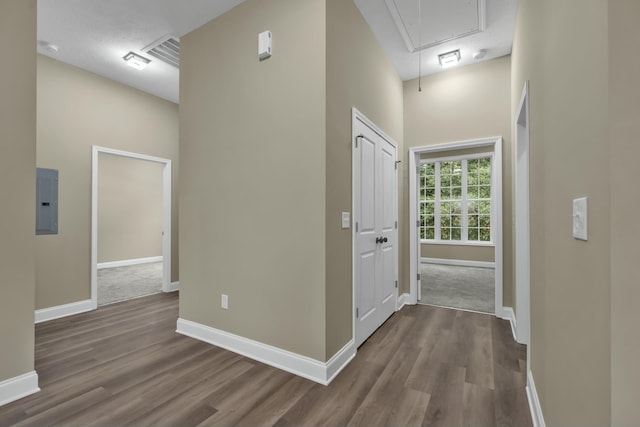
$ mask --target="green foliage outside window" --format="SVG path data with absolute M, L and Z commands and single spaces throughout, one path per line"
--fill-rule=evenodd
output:
M 436 240 L 447 241 L 470 241 L 491 242 L 491 156 L 481 158 L 441 161 L 421 164 L 419 177 L 420 189 L 420 238 L 424 240 Z

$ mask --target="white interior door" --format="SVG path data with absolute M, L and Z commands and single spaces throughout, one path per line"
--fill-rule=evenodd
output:
M 397 198 L 396 147 L 356 117 L 354 125 L 355 144 L 354 155 L 354 217 L 355 227 L 354 244 L 355 258 L 354 262 L 355 332 L 356 346 L 362 344 L 397 308 Z

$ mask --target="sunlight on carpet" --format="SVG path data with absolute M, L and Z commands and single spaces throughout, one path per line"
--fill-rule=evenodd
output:
M 162 262 L 155 262 L 130 266 L 98 269 L 98 306 L 157 293 L 162 291 L 163 267 Z
M 456 266 L 437 264 L 421 263 L 421 285 L 422 299 L 419 303 L 490 313 L 495 313 L 495 269 L 487 268 Z

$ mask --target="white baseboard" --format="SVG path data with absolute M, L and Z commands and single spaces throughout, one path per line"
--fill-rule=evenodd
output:
M 420 259 L 421 263 L 437 264 L 459 266 L 475 267 L 488 268 L 495 268 L 495 262 L 485 262 L 466 260 L 449 259 L 435 258 L 430 258 L 422 257 Z
M 179 290 L 180 288 L 180 282 L 178 281 L 174 282 L 171 282 L 170 285 L 169 290 L 166 292 L 174 292 Z
M 76 302 L 48 308 L 36 310 L 35 313 L 35 323 L 39 323 L 73 315 L 93 310 L 97 307 L 93 306 L 92 300 L 84 300 Z
M 109 262 L 97 263 L 97 269 L 111 268 L 136 265 L 150 263 L 160 262 L 163 260 L 163 256 L 157 256 L 153 257 L 150 257 L 134 259 L 125 260 Z
M 410 298 L 410 294 L 406 293 L 402 293 L 398 298 L 396 311 L 398 311 L 402 309 L 405 305 L 409 304 Z
M 349 364 L 356 354 L 356 346 L 354 340 L 350 340 L 349 342 L 325 363 L 323 363 L 326 367 L 326 374 L 323 376 L 327 378 L 326 381 L 319 382 L 324 385 L 327 385 L 332 382 L 339 373 Z
M 528 380 L 526 390 L 530 409 L 531 413 L 532 421 L 534 427 L 546 427 L 543 415 L 534 381 L 532 372 L 529 369 L 527 377 Z
M 38 376 L 35 370 L 31 372 L 5 380 L 0 382 L 0 406 L 4 405 L 40 391 L 38 384 Z
M 516 335 L 516 329 L 517 323 L 516 317 L 514 311 L 512 307 L 503 307 L 502 311 L 502 315 L 500 316 L 499 317 L 510 322 L 513 337 L 517 342 Z
M 176 332 L 214 345 L 297 375 L 327 386 L 343 368 L 352 360 L 356 353 L 355 341 L 351 340 L 327 362 L 323 362 L 275 347 L 194 322 L 179 318 L 177 322 L 177 328 Z

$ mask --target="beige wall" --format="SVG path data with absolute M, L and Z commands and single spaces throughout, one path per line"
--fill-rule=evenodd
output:
M 173 199 L 172 217 L 173 221 L 172 280 L 178 280 L 177 224 L 178 146 L 178 122 L 177 105 L 44 56 L 38 55 L 38 68 L 37 166 L 59 170 L 59 235 L 36 236 L 36 309 L 90 299 L 91 167 L 91 146 L 95 145 L 166 158 L 173 160 Z
M 511 146 L 510 114 L 511 109 L 510 84 L 511 56 L 499 58 L 422 78 L 422 92 L 418 92 L 418 79 L 404 82 L 404 126 L 405 148 L 416 147 L 496 136 L 503 136 L 503 259 L 504 269 L 503 302 L 504 306 L 514 306 L 513 289 L 512 247 Z M 489 256 L 485 250 L 477 254 L 463 253 L 454 256 L 469 256 L 479 258 L 485 258 Z M 408 270 L 409 259 L 408 254 L 403 259 L 404 268 Z M 406 184 L 404 198 L 408 200 L 408 186 Z M 405 232 L 405 242 L 408 242 L 408 228 Z M 406 167 L 404 183 L 408 182 Z M 404 219 L 408 223 L 408 210 Z
M 640 3 L 636 0 L 609 0 L 608 20 L 609 52 L 610 129 L 609 134 L 611 161 L 611 219 L 611 385 L 611 426 L 628 426 L 637 424 L 640 418 L 640 371 L 637 365 L 640 358 L 640 342 L 637 328 L 640 323 L 640 311 L 637 306 L 640 299 L 640 273 L 638 269 L 637 244 L 640 233 L 640 225 L 636 220 L 640 207 L 637 196 L 637 161 L 640 157 L 640 145 L 637 138 L 640 133 L 640 86 L 637 79 L 640 74 L 640 58 L 637 49 L 640 44 L 640 28 L 637 21 L 640 16 Z
M 493 150 L 489 147 L 479 147 L 463 149 L 456 150 L 452 150 L 433 152 L 421 153 L 420 158 L 422 160 L 432 159 L 436 159 L 446 157 L 461 156 L 465 155 L 480 154 L 487 153 L 491 154 Z
M 610 424 L 610 383 L 609 226 L 609 190 L 608 107 L 607 2 L 602 0 L 520 0 L 512 59 L 512 112 L 517 108 L 525 79 L 530 81 L 531 288 L 531 368 L 547 425 L 603 426 Z M 572 239 L 572 198 L 589 197 L 589 242 Z
M 402 114 L 402 81 L 366 23 L 352 1 L 327 0 L 327 129 L 326 152 L 327 163 L 326 184 L 327 193 L 326 212 L 326 245 L 327 350 L 326 357 L 329 358 L 352 338 L 352 230 L 341 230 L 340 215 L 341 211 L 351 211 L 352 202 L 351 185 L 352 144 L 351 139 L 351 107 L 356 108 L 398 143 L 398 159 L 404 159 Z M 402 189 L 402 173 L 399 173 L 399 203 L 403 208 Z M 399 283 L 405 283 L 409 273 L 401 270 L 399 276 Z M 406 246 L 408 241 L 399 240 L 399 248 Z
M 423 258 L 431 258 L 476 261 L 487 262 L 495 262 L 495 250 L 493 246 L 452 245 L 450 244 L 421 244 L 421 252 L 420 256 Z
M 181 39 L 180 150 L 181 173 L 180 212 L 181 289 L 180 317 L 320 360 L 325 360 L 325 52 L 325 2 L 321 0 L 249 0 Z M 256 49 L 258 33 L 268 29 L 273 33 L 273 57 L 259 62 Z M 221 294 L 229 295 L 229 310 L 220 309 Z
M 34 370 L 34 301 L 35 265 L 34 255 L 35 233 L 35 166 L 36 76 L 36 0 L 3 0 L 0 4 L 0 48 L 9 60 L 4 60 L 0 70 L 0 169 L 2 173 L 0 184 L 0 195 L 2 199 L 2 220 L 0 224 L 0 264 L 2 297 L 0 301 L 0 382 Z
M 102 153 L 99 157 L 98 220 L 98 263 L 109 262 L 159 256 L 162 256 L 162 189 L 164 164 Z

